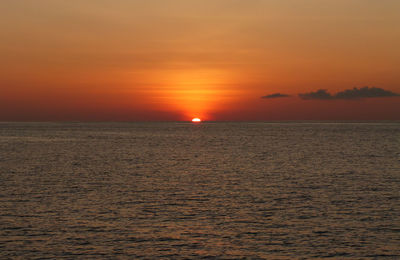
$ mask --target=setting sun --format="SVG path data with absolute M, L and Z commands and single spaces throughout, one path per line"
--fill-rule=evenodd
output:
M 194 123 L 200 123 L 201 121 L 201 119 L 199 118 L 193 118 L 192 121 Z

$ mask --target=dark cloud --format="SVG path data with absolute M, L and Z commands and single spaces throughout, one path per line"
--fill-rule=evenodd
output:
M 400 96 L 400 94 L 395 93 L 381 88 L 371 87 L 365 87 L 361 88 L 355 88 L 346 90 L 339 92 L 334 95 L 332 95 L 323 89 L 318 90 L 314 92 L 311 92 L 300 94 L 299 95 L 300 98 L 306 100 L 314 100 L 312 99 L 322 100 L 345 99 L 350 100 L 366 98 L 389 97 Z
M 335 95 L 335 99 L 353 99 L 366 98 L 385 97 L 389 97 L 400 96 L 399 94 L 380 88 L 372 87 L 371 88 L 367 87 L 364 87 L 359 89 L 355 88 L 339 92 Z
M 314 92 L 312 92 L 300 94 L 299 95 L 300 98 L 306 100 L 316 99 L 323 100 L 328 100 L 333 99 L 333 96 L 324 89 L 321 89 Z
M 278 93 L 273 93 L 275 94 L 265 95 L 267 96 L 263 96 L 260 98 L 268 99 L 277 98 L 290 97 L 290 95 Z

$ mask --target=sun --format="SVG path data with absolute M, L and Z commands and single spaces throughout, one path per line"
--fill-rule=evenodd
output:
M 193 118 L 192 121 L 194 123 L 200 123 L 201 121 L 201 119 L 199 118 Z

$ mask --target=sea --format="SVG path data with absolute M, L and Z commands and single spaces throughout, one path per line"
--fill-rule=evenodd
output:
M 197 124 L 181 122 L 105 123 L 0 123 L 0 259 L 270 259 L 298 259 L 321 258 L 346 259 L 400 259 L 400 121 L 364 122 L 301 121 L 297 122 L 206 122 Z

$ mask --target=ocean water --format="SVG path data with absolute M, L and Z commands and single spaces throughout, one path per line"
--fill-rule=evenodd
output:
M 342 123 L 295 122 L 267 123 L 202 123 L 197 125 L 190 123 L 0 123 L 0 259 L 29 258 L 130 258 L 207 258 L 228 259 L 249 258 L 282 259 L 324 257 L 361 259 L 386 257 L 395 259 L 400 257 L 400 122 Z

